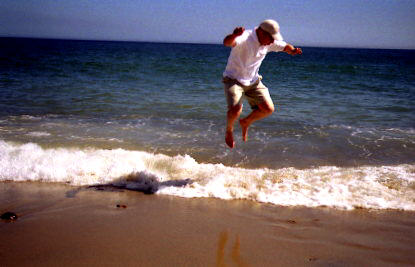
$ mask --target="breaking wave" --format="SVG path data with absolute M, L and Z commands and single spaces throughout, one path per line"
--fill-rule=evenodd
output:
M 185 155 L 170 156 L 139 151 L 132 151 L 121 149 L 107 150 L 91 148 L 87 149 L 71 148 L 43 148 L 35 143 L 17 144 L 0 140 L 0 181 L 30 181 L 66 183 L 75 186 L 101 186 L 106 185 L 151 193 L 171 195 L 183 197 L 212 197 L 224 199 L 244 199 L 287 206 L 301 205 L 311 207 L 326 206 L 343 209 L 365 208 L 415 210 L 415 166 L 407 164 L 388 166 L 372 166 L 350 167 L 323 166 L 305 169 L 288 168 L 274 169 L 263 168 L 250 169 L 196 162 L 192 157 Z

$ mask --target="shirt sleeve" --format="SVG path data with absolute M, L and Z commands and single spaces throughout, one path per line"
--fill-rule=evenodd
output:
M 270 45 L 269 51 L 278 52 L 279 52 L 283 51 L 287 44 L 285 41 L 274 41 L 274 43 Z
M 241 35 L 236 38 L 235 37 L 235 41 L 236 45 L 238 45 L 244 42 L 248 39 L 250 32 L 249 30 L 245 30 L 242 35 Z

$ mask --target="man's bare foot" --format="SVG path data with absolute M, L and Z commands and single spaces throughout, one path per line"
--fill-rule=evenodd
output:
M 240 125 L 242 129 L 242 137 L 243 141 L 245 141 L 246 143 L 248 136 L 248 129 L 249 125 L 244 119 L 240 119 L 242 120 L 239 120 Z
M 236 145 L 235 144 L 233 137 L 233 131 L 226 131 L 225 141 L 227 145 L 231 148 L 232 148 Z

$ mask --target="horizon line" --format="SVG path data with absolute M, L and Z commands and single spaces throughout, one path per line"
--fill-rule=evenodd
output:
M 50 40 L 75 41 L 110 42 L 121 42 L 144 43 L 149 43 L 172 44 L 183 44 L 206 45 L 223 45 L 219 42 L 204 42 L 182 41 L 169 41 L 145 40 L 111 39 L 87 39 L 68 37 L 46 37 L 30 36 L 26 36 L 0 35 L 0 38 L 28 39 Z M 415 48 L 407 48 L 403 47 L 397 48 L 382 47 L 350 46 L 321 45 L 321 46 L 301 44 L 296 46 L 300 47 L 315 48 L 322 48 L 345 49 L 362 49 L 385 50 L 415 50 Z

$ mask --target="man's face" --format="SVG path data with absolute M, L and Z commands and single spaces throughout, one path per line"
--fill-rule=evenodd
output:
M 263 28 L 258 28 L 257 33 L 258 39 L 261 45 L 265 46 L 268 45 L 272 44 L 274 41 L 273 37 L 267 32 L 263 30 L 261 29 Z

